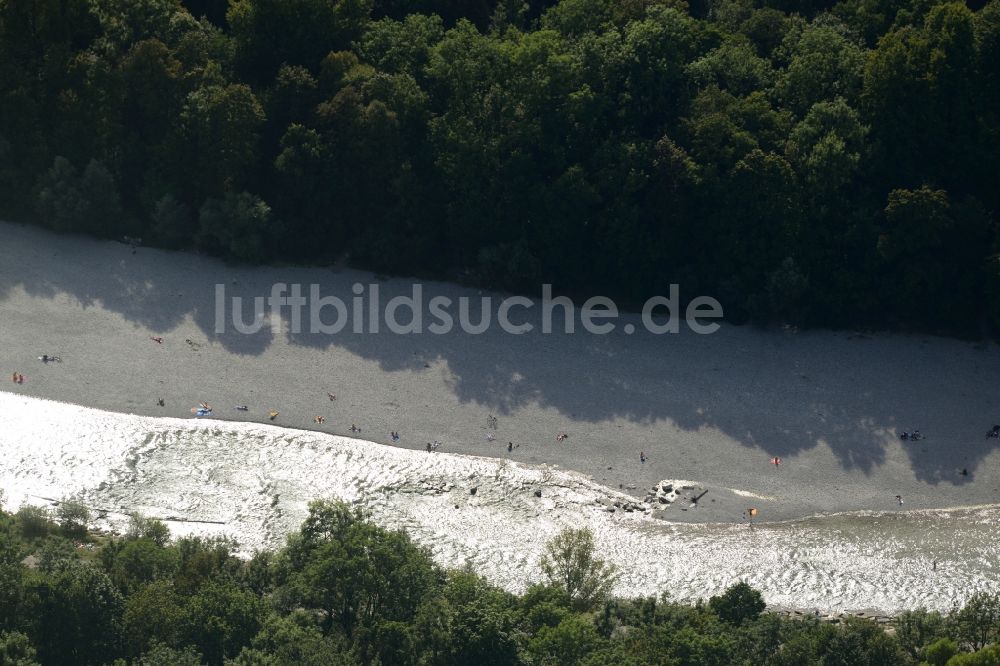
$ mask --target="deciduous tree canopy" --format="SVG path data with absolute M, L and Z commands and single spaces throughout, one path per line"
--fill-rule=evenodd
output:
M 535 293 L 543 280 L 570 294 L 606 293 L 635 304 L 682 282 L 684 294 L 718 296 L 730 318 L 821 325 L 899 326 L 967 335 L 1000 328 L 998 209 L 1000 205 L 1000 0 L 962 4 L 937 0 L 695 1 L 671 0 L 233 0 L 39 0 L 0 2 L 0 215 L 114 238 L 126 233 L 171 248 L 195 247 L 243 262 L 347 260 L 366 269 L 475 281 L 482 286 Z
M 68 531 L 43 509 L 0 515 L 0 666 L 63 666 L 71 664 L 106 664 L 114 666 L 536 666 L 639 666 L 663 664 L 693 666 L 891 666 L 996 664 L 1000 619 L 1000 596 L 980 592 L 949 614 L 917 610 L 901 613 L 891 634 L 873 620 L 852 618 L 835 626 L 812 618 L 792 619 L 767 611 L 761 594 L 745 583 L 736 583 L 706 603 L 683 604 L 655 598 L 623 599 L 611 596 L 615 572 L 596 557 L 593 536 L 587 529 L 567 530 L 550 540 L 542 566 L 552 582 L 531 585 L 521 596 L 508 593 L 469 570 L 443 572 L 405 533 L 379 528 L 343 503 L 313 502 L 304 523 L 281 550 L 242 560 L 231 554 L 233 543 L 216 539 L 183 538 L 170 543 L 164 523 L 134 515 L 132 527 L 122 539 Z M 89 546 L 81 550 L 65 537 L 73 532 Z M 29 569 L 26 553 L 42 564 Z

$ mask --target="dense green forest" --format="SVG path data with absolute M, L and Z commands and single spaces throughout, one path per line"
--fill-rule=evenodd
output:
M 837 624 L 768 613 L 759 592 L 740 582 L 719 595 L 693 605 L 671 602 L 668 597 L 624 600 L 607 595 L 617 572 L 594 556 L 592 536 L 585 530 L 568 530 L 550 541 L 540 565 L 546 579 L 519 596 L 495 587 L 471 571 L 444 571 L 403 533 L 383 530 L 343 503 L 314 502 L 303 525 L 279 552 L 261 553 L 246 561 L 233 556 L 233 543 L 220 539 L 183 538 L 171 541 L 164 523 L 134 515 L 127 534 L 119 537 L 88 533 L 88 509 L 72 503 L 61 504 L 55 515 L 36 507 L 23 507 L 15 514 L 0 512 L 0 666 L 136 665 L 149 666 L 465 666 L 906 666 L 996 666 L 1000 661 L 1000 596 L 979 593 L 947 615 L 915 609 L 899 616 L 891 632 L 869 619 L 850 618 Z
M 451 279 L 536 295 L 543 280 L 570 294 L 604 293 L 635 304 L 677 282 L 685 295 L 709 294 L 721 299 L 731 320 L 783 321 L 808 325 L 898 327 L 975 336 L 1000 331 L 1000 0 L 970 3 L 908 0 L 281 0 L 0 0 L 0 217 L 115 238 L 129 235 L 158 246 L 196 249 L 240 261 L 348 262 L 374 271 Z

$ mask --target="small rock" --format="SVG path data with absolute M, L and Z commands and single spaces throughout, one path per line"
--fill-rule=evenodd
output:
M 478 488 L 479 487 L 472 487 L 470 490 L 470 494 L 472 495 L 476 495 Z
M 534 492 L 535 497 L 542 497 L 542 492 L 540 489 L 536 489 Z

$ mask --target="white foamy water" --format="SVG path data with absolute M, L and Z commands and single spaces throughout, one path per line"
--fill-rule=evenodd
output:
M 742 579 L 761 590 L 770 605 L 823 611 L 866 610 L 889 613 L 919 606 L 946 610 L 978 590 L 1000 591 L 997 528 L 1000 506 L 899 513 L 846 513 L 761 525 L 667 523 L 640 512 L 607 511 L 608 504 L 636 500 L 568 471 L 508 463 L 494 459 L 407 450 L 336 436 L 247 423 L 143 417 L 106 412 L 0 392 L 0 486 L 7 492 L 9 510 L 23 503 L 46 504 L 46 499 L 73 498 L 107 513 L 97 520 L 100 528 L 121 528 L 129 510 L 169 520 L 173 534 L 226 534 L 238 540 L 245 552 L 276 547 L 302 522 L 310 499 L 339 497 L 365 508 L 379 525 L 404 529 L 447 567 L 467 565 L 514 592 L 538 577 L 537 563 L 546 540 L 565 527 L 591 527 L 602 555 L 620 566 L 619 594 L 632 596 L 668 593 L 677 600 L 707 597 Z

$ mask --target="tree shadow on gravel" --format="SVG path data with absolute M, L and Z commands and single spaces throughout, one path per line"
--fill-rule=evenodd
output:
M 682 324 L 681 334 L 654 335 L 645 331 L 638 315 L 624 315 L 609 336 L 584 332 L 577 315 L 574 334 L 564 334 L 563 309 L 555 308 L 552 334 L 541 333 L 541 304 L 513 308 L 510 319 L 536 327 L 523 336 L 506 333 L 495 323 L 479 335 L 464 333 L 457 324 L 450 333 L 396 335 L 381 320 L 379 332 L 352 333 L 350 323 L 338 334 L 309 333 L 309 314 L 304 315 L 301 332 L 281 332 L 290 345 L 317 350 L 343 350 L 376 362 L 385 373 L 427 372 L 429 368 L 445 368 L 448 389 L 462 402 L 475 404 L 502 416 L 533 405 L 553 409 L 572 421 L 594 424 L 622 420 L 658 428 L 673 424 L 686 431 L 713 429 L 770 456 L 789 456 L 826 444 L 842 468 L 867 473 L 886 462 L 888 447 L 897 445 L 897 432 L 919 428 L 929 436 L 924 442 L 904 443 L 915 476 L 924 482 L 960 484 L 974 480 L 976 466 L 999 442 L 983 438 L 986 429 L 1000 418 L 992 388 L 1000 372 L 1000 354 L 995 346 L 915 336 L 775 331 L 726 326 L 713 335 L 695 335 Z M 319 284 L 322 296 L 337 295 L 351 309 L 354 284 L 378 285 L 382 306 L 395 296 L 410 296 L 413 283 L 406 280 L 379 280 L 366 273 L 319 268 L 237 267 L 197 255 L 140 248 L 134 255 L 126 244 L 50 234 L 33 228 L 2 223 L 0 251 L 0 314 L 18 317 L 3 306 L 15 288 L 41 299 L 69 298 L 82 308 L 104 308 L 154 335 L 166 335 L 190 317 L 209 342 L 236 356 L 259 356 L 276 341 L 268 321 L 255 335 L 237 333 L 232 325 L 232 296 L 243 298 L 245 321 L 250 321 L 253 298 L 269 296 L 273 283 Z M 423 283 L 424 329 L 435 320 L 426 311 L 430 298 L 439 294 L 453 299 L 449 311 L 458 321 L 458 298 L 470 297 L 469 319 L 477 324 L 483 315 L 481 297 L 488 296 L 494 321 L 501 296 L 441 283 Z M 227 306 L 224 334 L 217 333 L 216 285 L 224 285 Z M 625 322 L 638 327 L 634 336 L 621 330 Z M 409 322 L 408 309 L 401 309 L 397 320 Z M 330 324 L 334 313 L 328 307 L 322 318 Z M 969 476 L 955 473 L 964 466 Z

